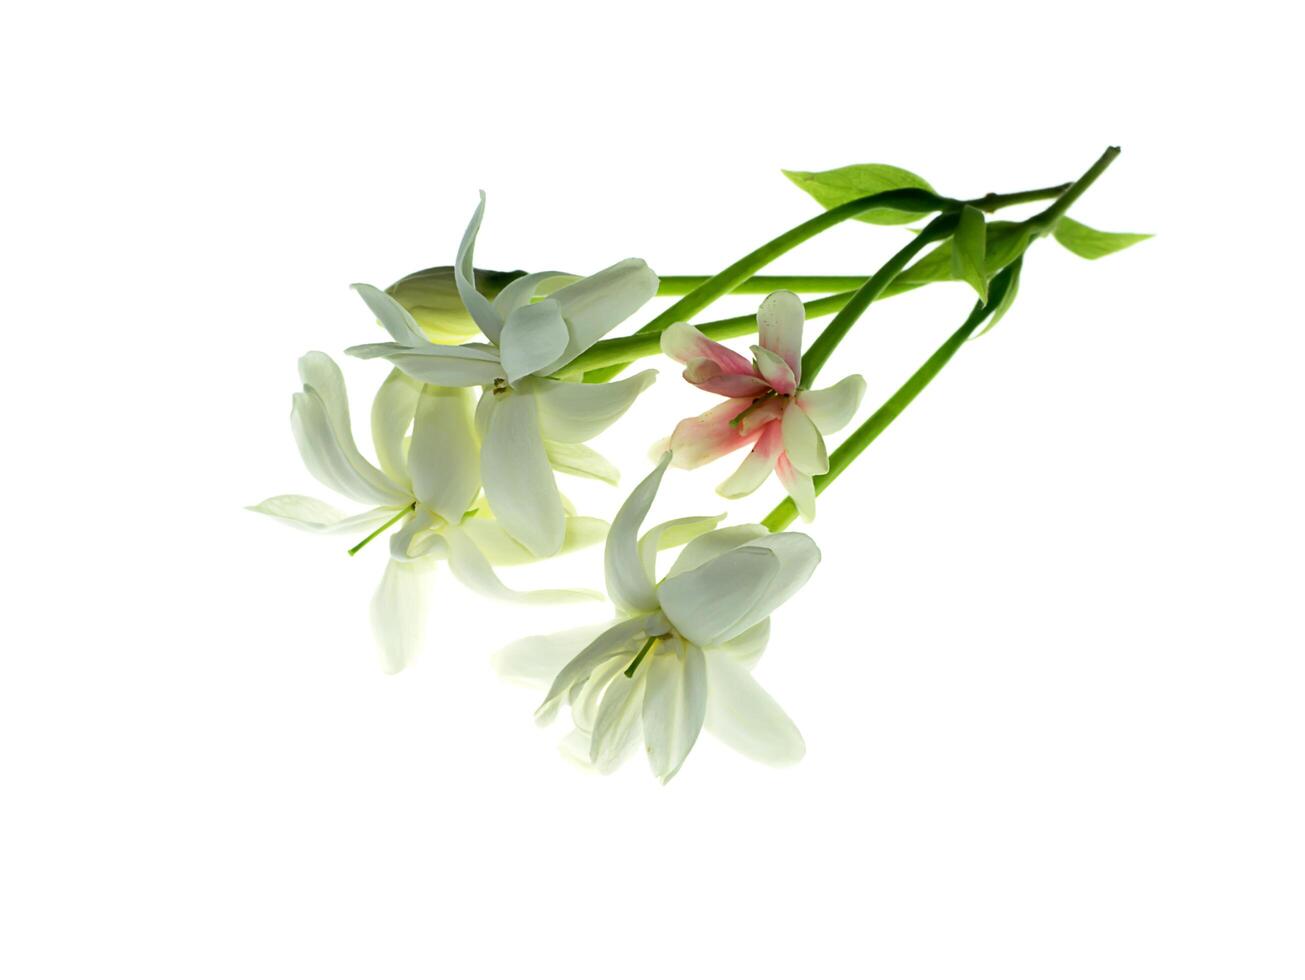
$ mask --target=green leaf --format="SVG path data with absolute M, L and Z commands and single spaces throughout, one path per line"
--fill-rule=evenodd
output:
M 1153 236 L 1149 234 L 1102 232 L 1084 225 L 1066 216 L 1060 219 L 1053 232 L 1054 237 L 1060 244 L 1073 253 L 1085 259 L 1096 259 L 1121 250 Z
M 995 327 L 1008 311 L 1015 300 L 1018 291 L 1022 266 L 1022 256 L 1015 260 L 1011 270 L 1011 278 L 1008 286 L 999 303 L 986 324 L 972 339 L 982 336 Z
M 824 207 L 829 209 L 859 198 L 887 191 L 912 188 L 933 192 L 931 185 L 921 177 L 904 169 L 884 164 L 857 164 L 820 172 L 782 170 L 787 177 Z M 881 225 L 904 224 L 916 219 L 919 213 L 884 208 L 872 210 L 858 216 L 858 220 Z
M 974 288 L 981 301 L 986 302 L 988 285 L 985 262 L 986 246 L 985 219 L 982 212 L 967 204 L 960 212 L 958 223 L 952 238 L 951 259 L 951 270 L 953 278 L 967 282 Z
M 881 294 L 881 298 L 887 298 L 931 283 L 956 279 L 952 262 L 952 240 L 947 240 L 931 250 L 893 279 Z M 989 279 L 1023 253 L 1031 239 L 1029 229 L 1022 223 L 1006 221 L 992 221 L 986 223 L 984 265 L 986 278 Z

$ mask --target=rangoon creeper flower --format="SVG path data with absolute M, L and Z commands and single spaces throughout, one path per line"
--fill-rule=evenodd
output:
M 440 344 L 459 344 L 470 340 L 479 333 L 479 328 L 462 302 L 457 286 L 454 266 L 442 266 L 411 273 L 384 290 L 411 314 L 428 340 Z M 511 282 L 527 274 L 523 271 L 504 272 L 476 269 L 474 275 L 477 292 L 492 300 Z M 540 291 L 547 292 L 552 285 L 558 288 L 579 277 L 559 275 L 556 279 L 541 284 Z
M 641 259 L 628 259 L 557 290 L 535 303 L 535 292 L 562 273 L 542 272 L 523 276 L 506 285 L 492 302 L 478 291 L 473 281 L 473 251 L 484 208 L 484 194 L 464 236 L 455 265 L 455 280 L 464 305 L 489 342 L 447 346 L 430 343 L 400 304 L 372 286 L 355 286 L 394 341 L 350 347 L 348 353 L 362 358 L 384 357 L 414 379 L 439 386 L 484 388 L 475 416 L 482 439 L 477 467 L 488 500 L 503 528 L 539 558 L 555 554 L 565 541 L 566 514 L 553 474 L 554 469 L 616 482 L 615 468 L 585 444 L 617 420 L 656 377 L 652 369 L 611 384 L 585 384 L 552 377 L 655 295 L 659 280 Z
M 671 457 L 667 453 L 657 468 L 636 488 L 614 519 L 607 538 L 605 558 L 607 588 L 622 617 L 613 624 L 521 641 L 499 653 L 498 666 L 503 673 L 529 679 L 558 670 L 536 717 L 545 724 L 567 700 L 586 761 L 604 772 L 617 767 L 642 733 L 652 772 L 665 783 L 678 772 L 704 725 L 727 744 L 749 757 L 772 764 L 796 763 L 806 749 L 796 726 L 749 673 L 769 637 L 769 616 L 807 581 L 821 558 L 814 541 L 803 533 L 770 533 L 760 524 L 709 530 L 717 518 L 688 518 L 659 525 L 638 536 Z M 664 578 L 657 580 L 655 554 L 669 536 L 679 542 L 690 539 Z
M 447 561 L 454 575 L 469 588 L 497 598 L 532 602 L 603 598 L 598 593 L 563 590 L 515 592 L 496 576 L 493 566 L 530 562 L 534 557 L 503 531 L 480 494 L 472 395 L 468 390 L 423 384 L 395 369 L 381 386 L 372 405 L 371 422 L 379 468 L 361 456 L 353 437 L 344 379 L 338 366 L 325 353 L 309 352 L 298 363 L 303 390 L 293 396 L 291 424 L 299 450 L 308 471 L 326 486 L 373 509 L 349 516 L 323 501 L 300 495 L 275 496 L 250 509 L 313 532 L 367 534 L 364 543 L 392 527 L 389 563 L 370 610 L 385 670 L 394 673 L 407 665 L 420 648 L 430 576 L 438 559 Z M 597 542 L 608 528 L 604 521 L 567 515 L 564 519 L 564 547 L 578 547 Z
M 801 351 L 805 312 L 799 297 L 785 289 L 765 298 L 758 311 L 759 343 L 751 347 L 753 361 L 708 338 L 688 323 L 674 323 L 660 337 L 664 354 L 685 365 L 683 378 L 703 390 L 725 396 L 727 400 L 700 416 L 679 422 L 668 443 L 676 465 L 691 469 L 751 445 L 751 451 L 736 471 L 716 489 L 727 498 L 747 496 L 775 471 L 806 521 L 815 518 L 815 495 L 812 477 L 828 472 L 829 461 L 822 433 L 832 433 L 847 425 L 862 401 L 866 386 L 863 377 L 853 374 L 827 389 L 807 390 L 801 388 Z

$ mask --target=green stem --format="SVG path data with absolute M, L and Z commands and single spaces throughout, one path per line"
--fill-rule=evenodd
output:
M 958 220 L 956 214 L 943 214 L 934 219 L 862 285 L 803 355 L 801 367 L 801 384 L 808 389 L 833 351 L 860 316 L 917 254 L 929 245 L 947 238 L 954 230 Z
M 815 493 L 819 494 L 865 450 L 936 376 L 974 332 L 1001 304 L 1022 260 L 1018 258 L 992 279 L 987 303 L 978 302 L 966 320 L 902 386 L 864 423 L 853 432 L 829 457 L 829 472 L 814 478 Z M 794 501 L 788 496 L 762 522 L 771 532 L 778 532 L 789 526 L 798 514 Z
M 826 276 L 805 276 L 759 275 L 746 279 L 732 290 L 732 294 L 768 294 L 777 290 L 786 289 L 798 293 L 830 293 L 855 290 L 867 279 L 866 275 Z M 660 278 L 657 296 L 684 296 L 706 283 L 712 277 L 706 276 L 666 276 Z
M 1058 221 L 1089 187 L 1095 182 L 1121 152 L 1119 146 L 1109 146 L 1092 166 L 1053 201 L 1051 205 L 1024 223 L 1041 236 L 1050 233 Z
M 642 333 L 600 341 L 567 365 L 564 373 L 569 376 L 614 365 L 624 365 L 639 359 L 660 353 L 661 335 L 664 329 L 654 333 Z M 753 313 L 719 320 L 700 323 L 696 326 L 704 335 L 713 340 L 729 339 L 756 333 L 758 329 L 757 315 Z M 847 291 L 805 302 L 806 319 L 812 319 L 838 312 L 853 296 L 855 292 Z
M 636 656 L 627 667 L 624 671 L 625 676 L 629 678 L 633 677 L 639 665 L 646 656 L 659 637 L 654 636 L 650 636 Z
M 347 551 L 350 556 L 354 555 L 378 536 L 396 523 L 410 511 L 415 511 L 415 502 L 400 510 L 395 515 L 373 531 L 357 544 Z

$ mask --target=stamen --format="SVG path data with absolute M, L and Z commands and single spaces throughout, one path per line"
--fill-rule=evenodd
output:
M 659 638 L 655 636 L 649 636 L 642 648 L 625 670 L 624 673 L 627 678 L 632 678 L 639 665 Z
M 408 511 L 415 511 L 416 503 L 415 501 L 401 510 L 379 527 L 366 536 L 363 540 L 348 550 L 348 554 L 352 556 L 386 530 L 398 522 Z
M 730 420 L 729 425 L 733 427 L 740 426 L 744 418 L 759 407 L 763 403 L 776 396 L 777 392 L 771 391 L 753 400 L 752 404 Z

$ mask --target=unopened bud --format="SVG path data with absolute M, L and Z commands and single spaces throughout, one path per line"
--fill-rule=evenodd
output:
M 401 304 L 415 319 L 429 340 L 435 343 L 460 344 L 472 339 L 478 332 L 478 328 L 460 299 L 451 266 L 441 266 L 409 274 L 392 285 L 385 291 Z M 525 274 L 522 270 L 507 272 L 476 269 L 475 276 L 477 290 L 491 300 L 509 283 Z

